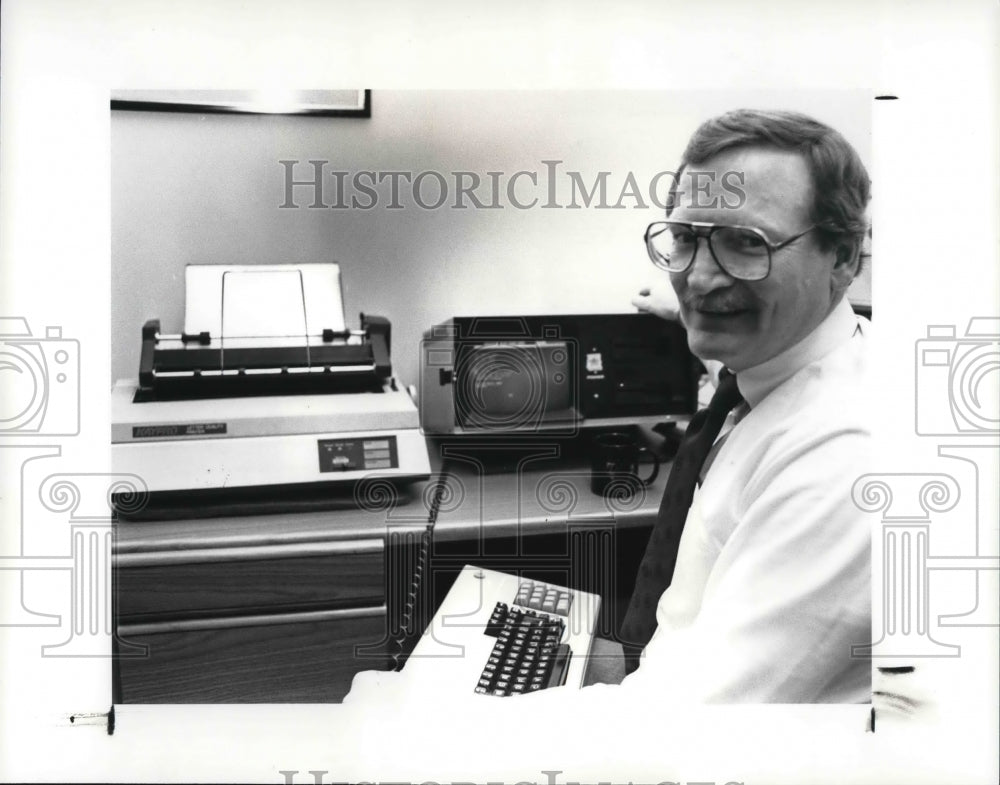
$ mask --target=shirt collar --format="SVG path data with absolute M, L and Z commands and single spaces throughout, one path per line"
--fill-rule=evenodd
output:
M 853 336 L 858 327 L 858 320 L 846 298 L 843 298 L 825 319 L 804 339 L 778 355 L 756 366 L 743 370 L 737 374 L 738 387 L 751 408 L 756 406 L 777 387 L 807 365 L 819 359 Z

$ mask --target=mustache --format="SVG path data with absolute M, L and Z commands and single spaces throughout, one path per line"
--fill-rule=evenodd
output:
M 716 311 L 732 311 L 747 310 L 753 307 L 753 302 L 743 294 L 734 292 L 727 292 L 701 296 L 687 293 L 680 298 L 682 305 L 691 310 Z

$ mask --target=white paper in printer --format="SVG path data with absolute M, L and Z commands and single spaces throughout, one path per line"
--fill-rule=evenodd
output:
M 297 265 L 188 265 L 185 269 L 186 298 L 184 331 L 189 334 L 208 332 L 213 340 L 219 339 L 227 348 L 248 348 L 274 346 L 299 346 L 319 343 L 322 330 L 344 331 L 346 326 L 338 266 L 335 262 Z

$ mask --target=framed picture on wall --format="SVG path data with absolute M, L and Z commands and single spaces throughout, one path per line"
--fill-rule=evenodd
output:
M 111 110 L 201 113 L 265 114 L 369 118 L 371 114 L 371 89 L 299 90 L 267 89 L 225 90 L 182 90 L 119 89 L 112 91 L 110 105 Z

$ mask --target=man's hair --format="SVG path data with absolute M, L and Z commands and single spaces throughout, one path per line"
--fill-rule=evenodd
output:
M 682 156 L 680 173 L 690 164 L 698 165 L 727 150 L 743 147 L 763 147 L 798 153 L 804 158 L 812 175 L 813 203 L 810 210 L 811 220 L 817 224 L 817 234 L 821 247 L 827 249 L 847 241 L 858 253 L 868 229 L 866 210 L 870 197 L 870 178 L 856 151 L 838 131 L 803 114 L 797 112 L 740 109 L 732 111 L 706 121 L 694 132 Z M 668 203 L 668 213 L 673 204 L 677 185 L 676 179 Z

